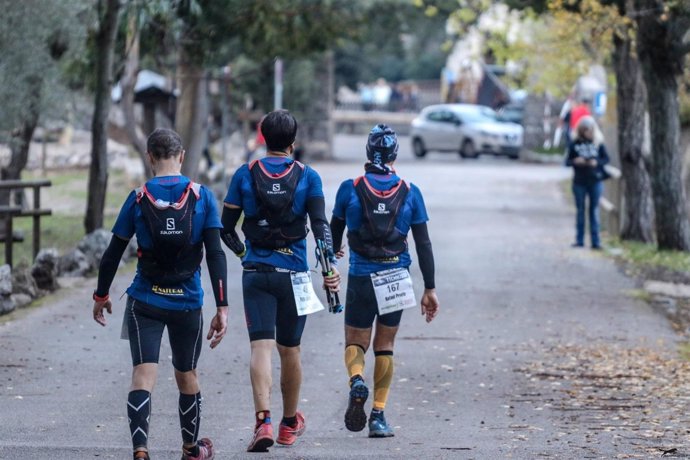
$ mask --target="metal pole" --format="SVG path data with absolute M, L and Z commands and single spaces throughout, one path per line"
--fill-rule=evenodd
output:
M 334 52 L 330 50 L 326 52 L 326 61 L 328 81 L 327 88 L 327 137 L 328 149 L 327 156 L 332 159 L 335 156 L 334 151 L 335 123 L 333 118 L 335 107 L 334 94 L 335 96 L 335 75 Z
M 274 110 L 282 109 L 283 104 L 283 62 L 281 58 L 276 58 L 274 66 Z
M 40 221 L 40 216 L 37 214 L 33 216 L 33 236 L 32 234 L 33 259 L 35 259 L 40 249 L 40 234 L 41 230 Z M 40 209 L 40 184 L 33 187 L 34 198 L 33 209 L 37 211 Z
M 227 86 L 229 82 L 230 73 L 231 69 L 228 65 L 223 68 L 223 75 L 221 81 L 221 137 L 222 159 L 223 168 L 222 171 L 222 180 L 224 184 L 226 182 L 227 158 L 228 154 L 227 149 L 226 140 L 228 129 L 228 115 Z

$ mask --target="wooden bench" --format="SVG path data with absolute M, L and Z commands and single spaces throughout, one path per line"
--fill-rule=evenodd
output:
M 4 221 L 5 225 L 5 230 L 4 235 L 0 235 L 0 241 L 5 241 L 5 262 L 12 267 L 13 257 L 13 253 L 12 246 L 15 241 L 22 241 L 23 237 L 14 236 L 12 220 L 17 217 L 33 217 L 32 231 L 33 257 L 36 257 L 40 249 L 40 217 L 53 214 L 51 209 L 41 209 L 40 202 L 40 191 L 41 187 L 48 187 L 52 185 L 51 180 L 33 180 L 29 181 L 19 180 L 0 180 L 0 190 L 12 190 L 29 188 L 33 189 L 33 207 L 22 206 L 6 205 L 0 205 L 0 221 Z

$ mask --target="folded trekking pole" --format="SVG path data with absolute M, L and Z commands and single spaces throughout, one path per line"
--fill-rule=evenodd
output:
M 323 277 L 333 275 L 330 261 L 327 256 L 327 250 L 325 242 L 322 240 L 317 240 L 316 254 L 318 262 L 321 264 Z M 326 288 L 326 295 L 330 313 L 339 313 L 343 311 L 343 307 L 340 302 L 339 297 L 337 292 L 331 292 L 330 289 Z

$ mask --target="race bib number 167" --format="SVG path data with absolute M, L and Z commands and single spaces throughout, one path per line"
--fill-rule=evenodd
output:
M 370 274 L 377 301 L 379 315 L 382 315 L 408 308 L 414 307 L 416 303 L 412 282 L 409 271 L 405 268 L 398 268 L 381 272 Z

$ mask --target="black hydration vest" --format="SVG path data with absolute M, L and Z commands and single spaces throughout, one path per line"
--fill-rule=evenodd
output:
M 155 199 L 147 189 L 145 185 L 135 191 L 137 196 L 136 200 L 140 207 L 145 222 L 153 241 L 153 248 L 147 249 L 139 247 L 137 253 L 139 262 L 138 267 L 142 275 L 155 284 L 166 286 L 177 284 L 192 277 L 200 265 L 203 257 L 203 241 L 190 245 L 192 234 L 192 225 L 195 207 L 200 195 L 200 185 L 190 181 L 180 199 L 175 203 L 170 203 Z
M 252 186 L 258 210 L 257 214 L 253 216 L 245 216 L 242 229 L 245 236 L 254 247 L 269 249 L 283 248 L 306 237 L 308 233 L 306 216 L 298 216 L 292 210 L 297 186 L 304 172 L 304 165 L 299 162 L 295 161 L 283 173 L 273 174 L 267 171 L 261 161 L 257 160 L 248 165 L 252 179 Z
M 362 208 L 362 224 L 358 230 L 348 232 L 348 242 L 351 249 L 361 255 L 369 259 L 376 259 L 397 256 L 407 249 L 406 235 L 401 234 L 395 227 L 398 215 L 405 201 L 409 191 L 408 184 L 401 180 L 391 189 L 387 191 L 380 191 L 373 188 L 363 175 L 354 181 L 354 186 Z

